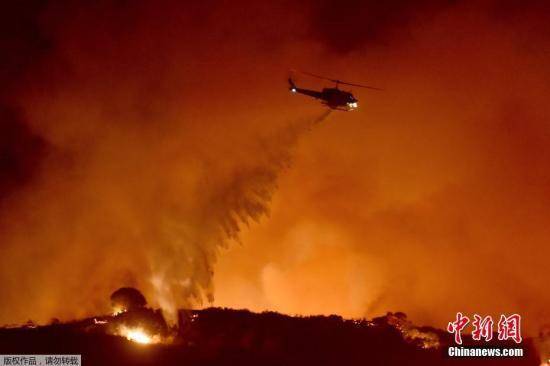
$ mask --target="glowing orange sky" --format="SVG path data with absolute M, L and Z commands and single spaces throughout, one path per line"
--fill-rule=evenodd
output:
M 276 5 L 250 3 L 246 7 L 209 3 L 188 8 L 173 2 L 116 6 L 107 2 L 87 7 L 48 6 L 40 15 L 40 26 L 53 46 L 17 79 L 6 102 L 16 106 L 25 125 L 46 144 L 26 183 L 6 191 L 2 199 L 0 249 L 1 323 L 82 316 L 106 310 L 108 294 L 119 286 L 138 286 L 155 307 L 198 305 L 200 298 L 213 300 L 215 305 L 298 313 L 337 313 L 347 316 L 372 316 L 391 311 L 404 311 L 416 322 L 442 326 L 458 311 L 485 314 L 517 312 L 526 316 L 526 327 L 532 330 L 550 320 L 547 267 L 550 212 L 550 156 L 548 40 L 546 21 L 536 2 L 522 7 L 488 2 L 424 3 L 415 10 L 403 4 L 381 10 L 366 3 L 350 26 L 353 36 L 340 45 L 333 36 L 347 37 L 343 23 L 326 24 L 326 13 L 335 10 L 331 2 Z M 317 126 L 310 125 L 324 110 L 316 101 L 288 93 L 286 82 L 289 67 L 386 88 L 382 93 L 354 89 L 361 109 L 354 113 L 333 113 Z M 300 76 L 297 84 L 318 89 L 327 84 Z M 241 234 L 234 225 L 250 222 Z M 236 21 L 244 10 L 250 22 Z M 322 24 L 339 30 L 328 34 Z

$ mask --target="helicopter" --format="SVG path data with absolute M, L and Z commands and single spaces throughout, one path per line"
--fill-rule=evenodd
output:
M 289 90 L 293 93 L 299 93 L 321 100 L 322 103 L 332 109 L 346 111 L 351 111 L 358 108 L 358 101 L 350 91 L 345 91 L 338 88 L 340 84 L 381 91 L 383 89 L 370 86 L 351 83 L 342 81 L 337 79 L 333 79 L 307 72 L 300 72 L 300 73 L 321 79 L 327 80 L 336 83 L 335 87 L 331 88 L 324 88 L 320 91 L 301 88 L 297 87 L 291 76 L 288 80 L 289 84 Z

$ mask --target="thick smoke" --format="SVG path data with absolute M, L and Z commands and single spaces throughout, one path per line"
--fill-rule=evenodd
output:
M 377 316 L 389 310 L 403 310 L 416 322 L 444 327 L 457 311 L 482 314 L 519 313 L 524 316 L 524 331 L 533 335 L 540 326 L 550 321 L 547 266 L 549 230 L 550 144 L 548 96 L 550 35 L 546 28 L 549 13 L 543 2 L 460 2 L 425 13 L 408 12 L 405 29 L 395 22 L 383 25 L 392 29 L 384 33 L 386 45 L 371 42 L 367 31 L 361 39 L 360 23 L 349 26 L 356 31 L 353 46 L 322 73 L 372 82 L 387 89 L 381 94 L 360 93 L 359 113 L 335 118 L 316 131 L 299 149 L 293 169 L 284 175 L 273 203 L 271 220 L 243 234 L 244 247 L 235 247 L 222 257 L 216 271 L 217 300 L 220 305 L 243 306 L 255 309 L 273 309 L 289 313 L 337 313 L 349 316 Z M 339 47 L 328 38 L 327 55 Z M 240 273 L 231 270 L 237 265 L 242 269 Z
M 492 1 L 406 2 L 361 1 L 343 15 L 341 2 L 226 3 L 206 1 L 191 5 L 178 2 L 98 2 L 89 5 L 36 2 L 20 21 L 3 22 L 13 36 L 1 39 L 11 61 L 2 65 L 2 126 L 11 126 L 2 137 L 0 237 L 0 323 L 75 317 L 107 310 L 109 293 L 124 285 L 140 288 L 154 307 L 196 306 L 215 295 L 215 304 L 298 313 L 338 313 L 348 316 L 371 316 L 402 309 L 415 322 L 443 325 L 458 312 L 487 314 L 520 312 L 528 330 L 550 320 L 547 267 L 550 211 L 550 136 L 548 125 L 549 43 L 547 2 Z M 386 88 L 382 93 L 354 89 L 360 107 L 357 113 L 335 113 L 315 124 L 321 106 L 305 97 L 289 93 L 285 84 L 289 67 Z M 295 82 L 304 87 L 319 88 L 328 85 L 302 76 Z M 292 155 L 293 167 L 285 170 Z
M 268 205 L 276 186 L 277 175 L 289 162 L 291 149 L 300 135 L 308 131 L 316 117 L 295 123 L 284 113 L 265 120 L 261 100 L 270 95 L 253 96 L 241 91 L 251 80 L 242 74 L 244 57 L 234 53 L 234 46 L 249 56 L 258 43 L 243 30 L 229 41 L 225 39 L 223 19 L 216 29 L 208 29 L 216 20 L 207 24 L 195 23 L 201 8 L 188 10 L 173 3 L 161 9 L 144 4 L 127 5 L 101 2 L 95 5 L 71 7 L 50 6 L 40 14 L 41 36 L 48 38 L 52 46 L 40 59 L 28 66 L 9 98 L 22 122 L 14 122 L 24 136 L 16 142 L 38 163 L 20 164 L 29 175 L 25 185 L 6 193 L 2 214 L 1 249 L 2 308 L 0 322 L 24 321 L 29 318 L 42 321 L 52 317 L 70 318 L 107 310 L 108 294 L 120 286 L 134 286 L 143 290 L 154 306 L 160 306 L 173 315 L 177 307 L 194 306 L 213 299 L 212 277 L 219 248 L 238 239 L 240 227 L 257 221 L 268 213 Z M 33 153 L 29 135 L 34 136 L 43 148 L 39 153 Z M 3 182 L 18 183 L 16 174 L 10 174 Z M 7 143 L 3 145 L 18 158 L 17 150 Z M 258 56 L 258 62 L 268 62 L 269 54 Z

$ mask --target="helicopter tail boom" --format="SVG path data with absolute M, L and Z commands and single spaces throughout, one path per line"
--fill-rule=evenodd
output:
M 289 90 L 293 93 L 297 93 L 307 95 L 314 98 L 321 99 L 322 99 L 322 93 L 314 90 L 305 89 L 297 87 L 293 80 L 290 78 L 288 79 L 289 85 Z

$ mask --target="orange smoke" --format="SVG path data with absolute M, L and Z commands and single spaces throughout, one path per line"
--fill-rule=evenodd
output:
M 12 191 L 2 203 L 0 242 L 1 323 L 54 317 L 70 318 L 107 310 L 109 293 L 121 286 L 139 287 L 152 304 L 168 310 L 214 300 L 214 304 L 298 313 L 338 313 L 348 316 L 371 316 L 401 309 L 415 322 L 444 325 L 456 312 L 490 314 L 517 312 L 525 316 L 524 325 L 532 330 L 549 321 L 546 265 L 550 212 L 550 141 L 548 95 L 549 73 L 544 14 L 535 6 L 507 9 L 489 1 L 480 5 L 466 2 L 435 8 L 426 1 L 426 15 L 408 7 L 372 10 L 398 13 L 363 29 L 360 16 L 349 44 L 341 50 L 323 27 L 327 3 L 279 6 L 252 2 L 238 6 L 207 3 L 190 7 L 169 1 L 160 5 L 115 5 L 108 2 L 87 6 L 48 6 L 39 21 L 53 48 L 27 70 L 10 97 L 28 127 L 47 145 L 28 183 Z M 286 93 L 287 68 L 296 67 L 348 80 L 383 86 L 386 92 L 353 91 L 360 100 L 358 113 L 336 113 L 312 127 L 323 111 L 315 101 Z M 296 82 L 307 87 L 323 87 L 322 83 L 302 78 Z M 244 8 L 254 21 L 234 23 Z M 371 9 L 358 11 L 366 17 Z M 378 27 L 375 37 L 369 27 Z
M 550 150 L 549 109 L 546 98 L 550 73 L 542 50 L 548 43 L 548 36 L 537 33 L 542 23 L 533 12 L 525 11 L 523 19 L 496 19 L 471 4 L 454 7 L 429 21 L 411 25 L 413 33 L 397 47 L 381 50 L 363 49 L 337 61 L 331 74 L 342 73 L 363 81 L 376 76 L 388 90 L 383 95 L 362 93 L 359 113 L 336 116 L 301 142 L 292 169 L 281 177 L 280 188 L 275 197 L 271 217 L 244 234 L 243 247 L 233 247 L 221 257 L 216 273 L 217 302 L 221 305 L 277 310 L 289 313 L 337 313 L 355 317 L 380 315 L 391 309 L 404 311 L 416 322 L 443 326 L 458 311 L 483 314 L 518 313 L 524 315 L 526 331 L 531 333 L 550 320 L 548 308 L 550 296 L 546 290 L 550 208 Z M 525 46 L 524 39 L 530 39 L 530 46 Z

